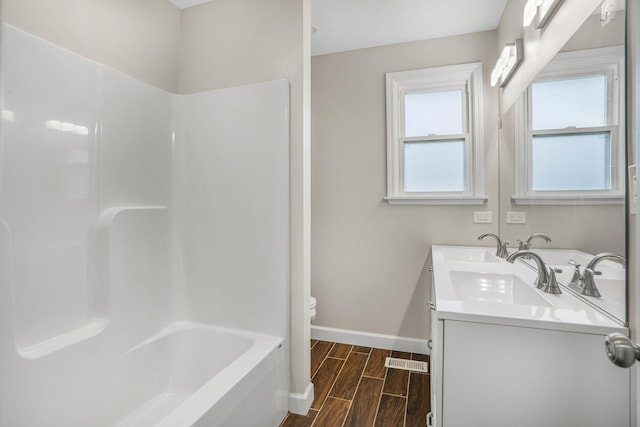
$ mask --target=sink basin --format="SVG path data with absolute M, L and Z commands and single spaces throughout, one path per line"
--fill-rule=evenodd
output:
M 536 292 L 534 288 L 523 281 L 519 277 L 512 274 L 501 274 L 452 271 L 450 275 L 453 290 L 457 298 L 466 301 L 535 306 L 548 307 L 553 307 L 546 299 Z
M 440 249 L 445 260 L 458 261 L 487 262 L 497 263 L 498 259 L 494 254 L 487 249 L 481 248 L 468 248 L 444 247 Z

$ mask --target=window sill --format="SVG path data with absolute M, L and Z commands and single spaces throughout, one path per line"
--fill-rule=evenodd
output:
M 483 205 L 487 200 L 487 196 L 475 196 L 457 197 L 453 196 L 431 197 L 392 196 L 388 196 L 383 199 L 390 205 L 470 205 Z
M 609 195 L 587 196 L 582 196 L 576 195 L 572 196 L 562 195 L 513 195 L 511 198 L 516 205 L 563 205 L 567 206 L 594 205 L 624 205 L 625 201 L 625 195 Z

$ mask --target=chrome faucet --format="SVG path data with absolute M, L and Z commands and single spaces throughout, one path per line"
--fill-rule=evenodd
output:
M 519 245 L 518 251 L 519 250 L 530 250 L 531 245 L 531 241 L 536 238 L 542 239 L 546 242 L 549 243 L 551 242 L 551 238 L 545 234 L 543 233 L 535 233 L 531 235 L 524 242 L 518 239 L 517 241 Z
M 500 258 L 507 258 L 509 254 L 507 248 L 509 242 L 503 242 L 498 235 L 491 233 L 485 233 L 480 235 L 477 239 L 482 240 L 487 236 L 495 238 L 497 247 L 496 252 L 496 256 Z
M 560 294 L 562 293 L 556 279 L 556 273 L 563 272 L 559 269 L 555 268 L 549 268 L 549 270 L 540 256 L 534 252 L 529 250 L 524 250 L 515 252 L 507 257 L 505 261 L 512 263 L 518 258 L 527 256 L 535 260 L 537 267 L 538 275 L 534 283 L 536 287 L 544 292 L 554 294 Z
M 579 287 L 579 294 L 596 297 L 602 297 L 596 286 L 594 276 L 603 274 L 600 272 L 595 270 L 595 266 L 602 260 L 611 260 L 619 263 L 624 266 L 626 261 L 624 257 L 618 254 L 605 252 L 595 255 L 587 265 L 581 278 L 581 284 Z

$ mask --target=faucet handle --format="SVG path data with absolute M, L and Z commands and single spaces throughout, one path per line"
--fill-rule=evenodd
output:
M 530 244 L 519 239 L 515 240 L 518 244 L 518 250 L 527 250 L 530 248 Z
M 581 264 L 579 264 L 575 261 L 571 259 L 567 261 L 567 263 L 573 266 L 574 270 L 573 275 L 569 283 L 569 285 L 578 286 L 578 288 L 581 284 L 582 275 L 580 269 Z

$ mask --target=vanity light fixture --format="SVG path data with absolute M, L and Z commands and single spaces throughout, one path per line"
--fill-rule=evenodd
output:
M 495 86 L 499 83 L 501 88 L 506 85 L 522 62 L 523 60 L 523 43 L 522 39 L 517 39 L 515 42 L 506 44 L 491 74 L 491 86 Z
M 524 8 L 523 22 L 523 26 L 526 27 L 530 26 L 533 22 L 537 14 L 538 7 L 542 2 L 542 0 L 528 0 Z
M 539 29 L 544 28 L 562 3 L 564 0 L 528 0 L 524 7 L 523 20 L 523 26 L 526 27 L 530 26 L 534 21 L 536 17 L 538 18 L 534 28 Z
M 544 28 L 557 11 L 564 0 L 542 0 L 538 7 L 538 20 L 535 26 L 536 29 L 540 29 Z
M 624 10 L 624 0 L 605 0 L 601 6 L 601 17 L 600 21 L 602 26 L 606 25 L 617 16 L 617 12 L 620 10 Z

